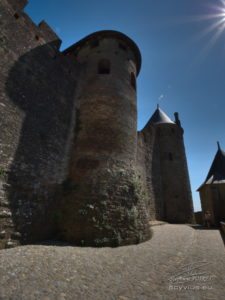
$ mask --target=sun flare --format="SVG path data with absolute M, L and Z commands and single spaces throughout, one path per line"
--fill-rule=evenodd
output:
M 195 22 L 208 21 L 209 23 L 201 32 L 197 34 L 194 40 L 200 40 L 208 35 L 209 39 L 203 50 L 202 54 L 206 55 L 215 44 L 221 36 L 225 31 L 225 0 L 218 0 L 217 5 L 213 5 L 209 6 L 211 13 L 207 14 L 190 17 L 188 21 L 193 22 Z

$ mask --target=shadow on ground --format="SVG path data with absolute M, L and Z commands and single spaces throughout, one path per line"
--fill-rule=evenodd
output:
M 208 227 L 201 225 L 195 224 L 197 225 L 191 225 L 189 226 L 196 230 L 219 230 L 219 227 L 216 226 Z
M 225 247 L 225 234 L 222 230 L 221 228 L 220 230 L 221 237 L 222 239 Z
M 218 230 L 220 232 L 221 238 L 224 244 L 225 247 L 225 234 L 221 229 L 220 227 L 216 226 L 209 227 L 209 228 L 205 226 L 201 225 L 197 225 L 199 224 L 195 225 L 191 225 L 189 226 L 196 230 Z

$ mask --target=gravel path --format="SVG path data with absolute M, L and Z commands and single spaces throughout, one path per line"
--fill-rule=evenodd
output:
M 154 237 L 149 241 L 138 245 L 115 248 L 83 248 L 57 244 L 35 245 L 24 246 L 0 251 L 0 300 L 7 299 L 13 300 L 20 299 L 24 300 L 28 299 L 59 300 L 69 299 L 86 300 L 131 300 L 160 299 L 164 300 L 183 299 L 192 300 L 225 299 L 225 248 L 219 230 L 208 229 L 204 230 L 198 226 L 194 228 L 187 225 L 167 225 L 153 226 Z

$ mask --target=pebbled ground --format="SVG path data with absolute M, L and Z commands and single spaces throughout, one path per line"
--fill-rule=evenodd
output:
M 149 241 L 138 245 L 115 248 L 84 248 L 65 245 L 59 243 L 24 246 L 0 251 L 0 300 L 7 299 L 14 300 L 21 299 L 62 300 L 66 299 L 81 300 L 138 300 L 153 299 L 172 300 L 176 299 L 189 300 L 219 300 L 225 299 L 225 250 L 223 241 L 219 230 L 213 229 L 208 229 L 198 226 L 164 224 L 152 227 L 153 231 L 153 238 Z

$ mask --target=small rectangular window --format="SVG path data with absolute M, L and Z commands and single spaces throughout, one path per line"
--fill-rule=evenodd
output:
M 120 43 L 119 44 L 119 48 L 125 51 L 127 50 L 127 48 L 124 44 Z
M 16 19 L 20 18 L 19 17 L 19 16 L 16 12 L 14 15 L 15 20 Z
M 110 74 L 110 61 L 106 59 L 101 59 L 103 60 L 99 61 L 98 66 L 98 74 Z
M 136 79 L 134 74 L 132 71 L 130 79 L 131 83 L 131 85 L 134 89 L 136 92 Z
M 172 161 L 173 161 L 173 157 L 172 153 L 169 153 L 168 156 L 169 160 Z
M 99 41 L 98 40 L 94 40 L 90 42 L 90 48 L 94 48 L 99 46 Z

